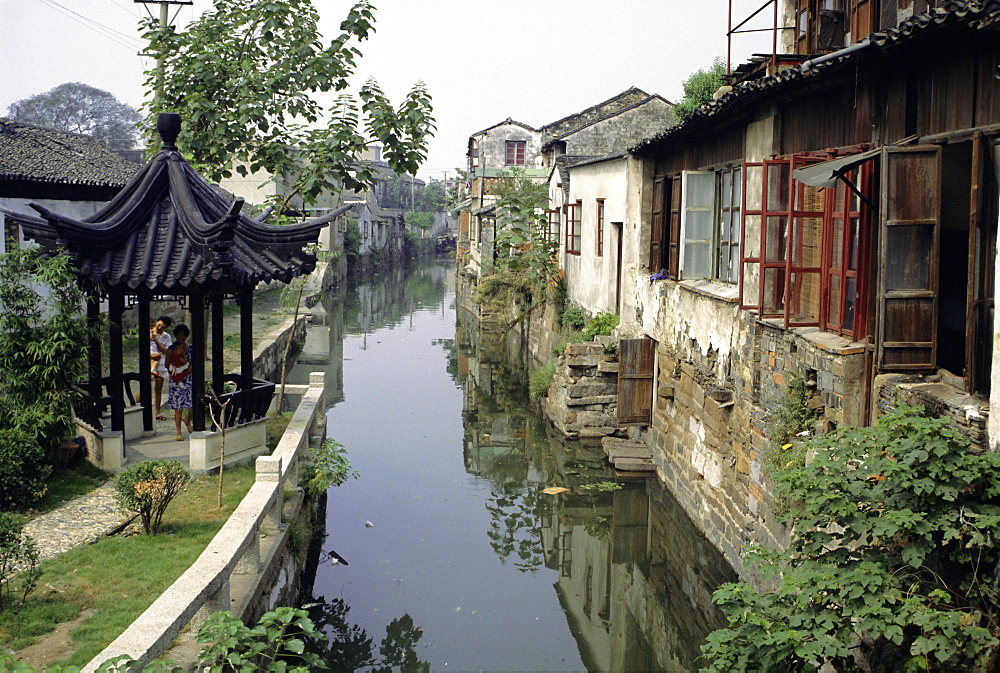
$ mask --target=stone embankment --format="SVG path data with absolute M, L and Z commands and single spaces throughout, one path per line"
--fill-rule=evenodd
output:
M 573 439 L 599 438 L 609 436 L 625 436 L 627 429 L 618 427 L 617 420 L 618 385 L 618 364 L 616 356 L 606 355 L 601 342 L 567 344 L 565 351 L 559 358 L 553 380 L 545 404 L 545 411 L 556 427 L 567 437 Z

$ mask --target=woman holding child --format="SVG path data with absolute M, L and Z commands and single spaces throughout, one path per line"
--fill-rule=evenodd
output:
M 174 410 L 174 418 L 178 441 L 183 441 L 182 426 L 182 417 L 187 409 L 186 418 L 183 419 L 189 434 L 192 428 L 193 382 L 191 361 L 192 355 L 192 349 L 188 341 L 190 334 L 189 328 L 183 324 L 178 324 L 174 331 L 174 340 L 166 356 L 167 369 L 169 374 L 168 393 L 167 403 L 169 408 Z

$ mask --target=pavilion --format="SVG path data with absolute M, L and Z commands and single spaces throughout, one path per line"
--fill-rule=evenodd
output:
M 110 431 L 125 431 L 126 402 L 136 403 L 129 383 L 138 381 L 144 434 L 152 433 L 154 425 L 148 350 L 141 338 L 136 372 L 124 372 L 122 317 L 127 307 L 137 307 L 140 335 L 149 321 L 151 301 L 176 300 L 190 312 L 194 391 L 205 391 L 207 343 L 211 333 L 211 386 L 225 406 L 226 428 L 265 417 L 274 391 L 274 383 L 253 379 L 253 292 L 259 283 L 277 280 L 285 283 L 316 268 L 316 255 L 312 248 L 331 216 L 285 227 L 264 224 L 268 211 L 257 220 L 242 213 L 243 198 L 231 202 L 187 163 L 175 146 L 180 129 L 180 116 L 172 113 L 159 114 L 157 127 L 163 147 L 119 194 L 95 215 L 79 221 L 31 203 L 40 216 L 5 213 L 21 225 L 25 239 L 34 239 L 44 250 L 69 254 L 87 297 L 87 318 L 92 327 L 101 322 L 102 304 L 107 310 L 108 377 L 102 373 L 102 340 L 94 329 L 87 345 L 88 379 L 81 384 L 81 400 L 73 407 L 78 418 L 101 431 L 101 414 L 110 407 Z M 235 299 L 240 311 L 240 374 L 227 376 L 223 368 L 223 306 Z M 205 430 L 206 409 L 200 395 L 194 394 L 193 424 L 195 431 Z M 235 391 L 225 392 L 226 381 L 235 384 Z

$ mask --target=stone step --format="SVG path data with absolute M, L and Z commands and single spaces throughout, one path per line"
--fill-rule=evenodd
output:
M 641 458 L 615 458 L 613 461 L 614 468 L 619 471 L 636 472 L 655 472 L 655 464 L 651 459 Z
M 652 456 L 651 452 L 644 442 L 640 441 L 609 437 L 605 437 L 602 441 L 602 447 L 611 462 L 615 464 L 618 459 L 623 459 L 628 458 L 650 460 Z

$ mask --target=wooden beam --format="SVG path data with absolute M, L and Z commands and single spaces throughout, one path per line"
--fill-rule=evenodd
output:
M 251 390 L 253 383 L 253 288 L 244 288 L 239 291 L 240 314 L 241 350 L 241 373 L 242 377 L 241 390 Z
M 139 393 L 142 405 L 143 432 L 153 432 L 153 420 L 154 402 L 152 392 L 151 365 L 148 332 L 148 327 L 150 319 L 150 303 L 151 297 L 147 295 L 140 295 L 138 299 L 138 371 L 141 375 L 139 387 Z
M 212 372 L 212 387 L 217 396 L 224 392 L 224 339 L 223 310 L 224 306 L 223 295 L 218 293 L 213 295 L 210 301 L 211 310 Z
M 109 300 L 109 377 L 108 393 L 111 399 L 111 430 L 124 432 L 124 393 L 123 374 L 122 319 L 124 311 L 124 294 L 122 290 L 117 288 L 110 291 Z
M 192 372 L 192 413 L 193 427 L 195 431 L 205 431 L 205 408 L 201 401 L 205 391 L 205 368 L 207 343 L 206 308 L 205 293 L 202 287 L 192 289 L 189 299 L 189 308 L 191 316 Z

